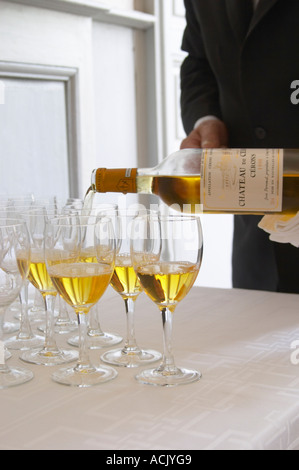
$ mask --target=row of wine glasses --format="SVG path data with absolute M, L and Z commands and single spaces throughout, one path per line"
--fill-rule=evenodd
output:
M 15 300 L 19 294 L 26 279 L 28 274 L 30 258 L 30 245 L 27 227 L 25 222 L 14 219 L 0 219 L 0 313 L 1 331 L 3 324 L 3 320 L 6 308 L 10 306 Z M 33 373 L 28 369 L 16 367 L 7 367 L 4 347 L 4 343 L 1 341 L 0 382 L 0 388 L 4 388 L 25 383 L 29 381 L 33 378 Z M 24 261 L 21 265 L 18 260 L 21 255 Z
M 64 203 L 60 201 L 55 197 L 47 199 L 32 199 L 32 197 L 20 198 L 9 199 L 4 202 L 0 197 L 0 217 L 21 217 L 26 220 L 31 242 L 36 246 L 36 238 L 42 236 L 42 232 L 47 218 L 69 213 L 79 210 L 83 207 L 83 201 L 76 199 L 69 199 Z M 41 314 L 41 309 L 44 315 L 44 307 L 40 308 L 36 308 L 34 314 L 32 309 L 29 322 L 28 303 L 28 289 L 29 281 L 28 278 L 19 295 L 21 305 L 20 324 L 19 332 L 14 324 L 4 324 L 5 332 L 9 332 L 18 331 L 18 333 L 7 342 L 10 349 L 21 350 L 36 348 L 40 347 L 44 342 L 43 337 L 33 334 L 31 328 L 30 323 L 43 321 L 45 316 Z M 122 341 L 122 338 L 118 335 L 103 332 L 100 325 L 97 313 L 92 312 L 93 324 L 92 331 L 88 332 L 89 338 L 93 337 L 93 348 L 109 347 Z M 62 298 L 58 295 L 59 307 L 59 313 L 58 317 L 55 321 L 54 332 L 63 334 L 75 330 L 76 327 L 70 318 L 65 303 Z M 118 206 L 112 204 L 102 206 L 103 210 L 109 208 L 111 210 Z M 46 326 L 38 326 L 40 331 L 46 332 Z M 33 283 L 39 296 L 42 296 L 39 292 L 39 286 Z M 78 346 L 78 337 L 76 339 L 71 346 Z M 96 311 L 97 307 L 92 310 Z
M 200 373 L 175 367 L 171 346 L 172 317 L 178 303 L 187 295 L 194 283 L 200 268 L 203 242 L 200 222 L 198 218 L 180 215 L 172 216 L 143 210 L 120 212 L 117 207 L 102 209 L 85 211 L 76 207 L 66 214 L 54 214 L 36 209 L 28 211 L 25 225 L 30 227 L 28 238 L 29 252 L 27 259 L 24 250 L 18 253 L 16 260 L 23 281 L 19 291 L 28 279 L 41 293 L 45 301 L 46 319 L 46 335 L 43 346 L 38 349 L 26 348 L 21 357 L 22 361 L 45 365 L 54 365 L 77 361 L 76 366 L 66 366 L 52 374 L 53 380 L 63 384 L 84 387 L 106 382 L 115 378 L 118 372 L 110 366 L 136 367 L 158 361 L 162 355 L 156 351 L 140 349 L 136 342 L 134 328 L 134 304 L 142 290 L 156 303 L 162 314 L 164 341 L 164 351 L 161 364 L 156 368 L 143 371 L 135 377 L 142 383 L 169 386 L 192 382 L 200 379 Z M 108 351 L 100 357 L 106 365 L 95 366 L 90 363 L 88 351 L 88 339 L 97 329 L 97 321 L 88 323 L 87 318 L 91 309 L 99 308 L 99 300 L 110 284 L 124 299 L 127 317 L 127 337 L 124 347 Z M 64 301 L 73 308 L 77 316 L 79 334 L 77 339 L 79 351 L 71 349 L 58 350 L 54 336 L 54 302 L 57 292 Z M 4 252 L 0 246 L 0 262 Z

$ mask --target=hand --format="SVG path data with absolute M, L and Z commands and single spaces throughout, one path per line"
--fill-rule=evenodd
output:
M 197 127 L 182 141 L 181 145 L 181 149 L 192 148 L 223 148 L 228 146 L 228 132 L 226 126 L 222 120 L 216 119 L 210 119 L 203 122 Z

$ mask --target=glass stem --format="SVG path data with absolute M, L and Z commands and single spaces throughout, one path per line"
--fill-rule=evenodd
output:
M 135 300 L 132 298 L 126 298 L 125 300 L 124 298 L 126 311 L 127 321 L 127 337 L 123 351 L 125 353 L 134 352 L 139 351 L 139 347 L 137 345 L 135 337 L 135 324 L 134 320 L 135 308 Z
M 22 340 L 30 339 L 34 336 L 33 335 L 30 324 L 28 312 L 28 291 L 29 281 L 25 281 L 25 282 L 21 290 L 19 295 L 21 307 L 21 311 L 20 328 L 19 332 L 17 336 L 17 339 Z
M 41 294 L 38 289 L 35 288 L 34 301 L 33 306 L 31 310 L 33 313 L 41 311 L 44 312 L 44 305 L 43 298 Z
M 174 372 L 176 368 L 172 351 L 172 340 L 173 318 L 173 313 L 167 308 L 163 308 L 162 311 L 163 335 L 163 344 L 164 348 L 162 364 L 161 364 L 160 368 L 169 373 Z
M 56 321 L 56 324 L 67 324 L 70 320 L 70 318 L 67 309 L 66 304 L 63 299 L 59 296 L 58 295 L 59 303 L 59 313 L 58 317 Z
M 9 371 L 9 369 L 5 361 L 5 346 L 3 340 L 3 326 L 4 322 L 5 308 L 0 308 L 0 344 L 1 352 L 0 357 L 1 355 L 0 362 L 0 373 L 4 373 Z
M 104 334 L 101 328 L 99 318 L 99 314 L 98 303 L 92 307 L 89 314 L 89 322 L 88 335 L 91 336 L 104 336 Z
M 87 314 L 84 312 L 77 312 L 78 323 L 79 331 L 79 360 L 77 365 L 76 368 L 78 371 L 92 367 L 90 364 L 88 349 L 87 340 Z
M 47 354 L 47 353 L 56 354 L 60 353 L 55 340 L 54 335 L 54 309 L 56 297 L 55 295 L 43 295 L 45 305 L 46 319 L 46 323 L 45 344 L 42 353 Z

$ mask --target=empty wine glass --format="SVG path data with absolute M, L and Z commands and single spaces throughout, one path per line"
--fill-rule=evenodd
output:
M 105 362 L 116 366 L 129 367 L 136 367 L 154 362 L 161 358 L 161 354 L 155 350 L 149 349 L 141 349 L 137 343 L 135 333 L 135 322 L 134 318 L 135 312 L 135 303 L 142 290 L 140 282 L 134 270 L 130 252 L 130 236 L 131 228 L 134 218 L 139 214 L 139 210 L 132 210 L 119 210 L 115 219 L 115 224 L 117 243 L 117 251 L 114 272 L 111 281 L 111 285 L 124 301 L 126 314 L 127 332 L 127 336 L 124 347 L 105 352 L 100 358 Z
M 110 219 L 91 216 L 79 215 L 49 220 L 46 229 L 46 261 L 49 274 L 54 286 L 66 302 L 72 306 L 77 315 L 79 331 L 79 361 L 75 367 L 65 368 L 56 371 L 52 376 L 53 380 L 61 384 L 80 387 L 87 387 L 109 381 L 117 377 L 117 372 L 110 367 L 93 365 L 90 362 L 86 340 L 87 336 L 87 317 L 91 307 L 97 303 L 108 287 L 114 269 L 115 253 L 115 238 L 112 224 Z
M 30 259 L 30 243 L 26 223 L 22 221 L 13 219 L 0 219 L 0 314 L 2 318 L 6 309 L 17 297 L 26 279 L 29 267 Z M 0 356 L 0 388 L 2 389 L 25 383 L 32 379 L 34 375 L 31 371 L 23 368 L 15 367 L 8 367 L 5 362 L 5 356 L 4 343 L 1 341 Z
M 136 378 L 140 383 L 163 386 L 172 386 L 194 382 L 200 379 L 201 373 L 194 370 L 180 368 L 175 365 L 172 349 L 172 327 L 173 315 L 178 305 L 188 293 L 196 280 L 201 264 L 203 248 L 203 240 L 200 219 L 192 216 L 176 215 L 166 215 L 151 213 L 144 216 L 139 216 L 134 220 L 131 238 L 131 254 L 134 267 L 145 292 L 161 311 L 163 326 L 164 350 L 162 363 L 156 368 L 142 371 Z

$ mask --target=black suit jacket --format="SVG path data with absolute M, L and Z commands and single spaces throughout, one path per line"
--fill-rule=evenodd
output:
M 299 79 L 299 0 L 261 0 L 253 16 L 246 37 L 241 38 L 237 32 L 233 0 L 185 0 L 187 26 L 184 34 L 182 47 L 188 54 L 181 68 L 181 103 L 183 123 L 187 134 L 192 130 L 197 119 L 206 115 L 216 115 L 226 123 L 229 133 L 229 147 L 268 148 L 299 148 L 299 105 L 294 105 L 291 101 L 291 95 L 294 91 L 291 87 L 292 82 Z M 268 235 L 257 227 L 258 218 L 249 216 L 237 216 L 235 220 L 235 229 L 233 259 L 233 274 L 235 287 L 275 290 L 288 290 L 291 280 L 294 285 L 289 290 L 299 292 L 299 282 L 292 281 L 294 274 L 290 270 L 290 266 L 283 266 L 283 259 L 290 257 L 298 276 L 299 262 L 299 251 L 289 245 L 279 246 L 268 241 Z M 281 287 L 285 282 L 287 286 Z

